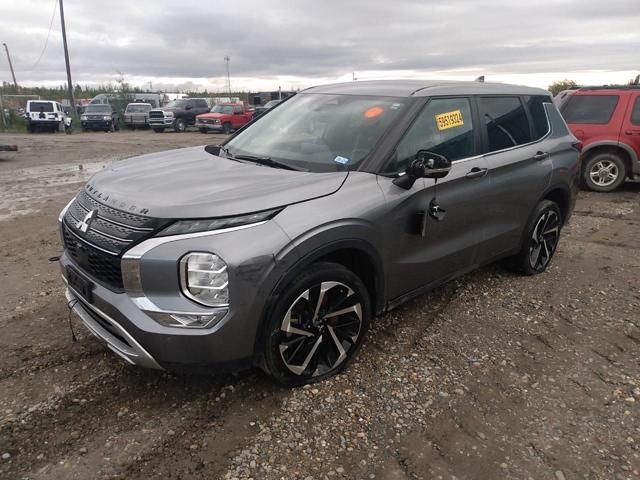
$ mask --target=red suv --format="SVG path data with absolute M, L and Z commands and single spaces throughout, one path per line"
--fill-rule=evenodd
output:
M 562 105 L 561 111 L 572 132 L 583 143 L 582 158 L 582 177 L 584 185 L 593 191 L 606 192 L 614 190 L 627 178 L 635 178 L 640 176 L 640 84 L 621 87 L 585 87 L 578 90 Z

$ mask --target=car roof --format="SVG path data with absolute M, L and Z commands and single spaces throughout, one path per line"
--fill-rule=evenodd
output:
M 613 93 L 631 92 L 635 90 L 640 90 L 640 85 L 613 85 L 611 86 L 591 86 L 581 87 L 580 89 L 576 90 L 575 94 L 581 95 L 590 94 L 590 95 L 597 94 L 601 94 L 605 95 Z
M 314 93 L 381 96 L 400 97 L 423 97 L 437 95 L 462 95 L 479 94 L 494 95 L 499 94 L 522 95 L 551 95 L 548 91 L 537 88 L 507 84 L 497 83 L 471 82 L 434 80 L 375 80 L 371 81 L 357 81 L 324 85 L 308 88 L 300 93 Z

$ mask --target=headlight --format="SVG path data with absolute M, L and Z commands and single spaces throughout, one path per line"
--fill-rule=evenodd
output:
M 110 116 L 109 116 L 103 116 L 103 120 L 107 121 L 112 119 L 111 118 Z
M 215 124 L 219 124 L 220 122 L 220 120 L 218 119 L 214 119 L 213 122 Z
M 87 120 L 87 116 L 86 115 L 82 115 L 81 118 L 82 121 L 86 121 Z
M 182 292 L 189 298 L 203 305 L 215 307 L 227 306 L 229 302 L 228 278 L 227 265 L 221 258 L 214 254 L 205 252 L 193 252 L 185 255 L 180 261 L 180 281 Z
M 257 223 L 266 221 L 272 218 L 280 212 L 283 208 L 278 208 L 240 216 L 208 219 L 188 220 L 177 221 L 157 234 L 159 236 L 164 236 L 203 232 L 235 227 Z
M 165 111 L 163 116 L 172 117 L 174 116 L 174 112 L 170 111 Z

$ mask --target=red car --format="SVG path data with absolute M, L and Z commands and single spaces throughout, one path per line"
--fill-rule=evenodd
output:
M 619 87 L 585 87 L 575 91 L 561 108 L 561 112 L 574 135 L 582 142 L 582 177 L 584 185 L 594 191 L 609 192 L 621 185 L 626 178 L 640 178 L 640 84 Z
M 206 133 L 211 130 L 221 132 L 227 134 L 234 130 L 240 128 L 251 121 L 253 117 L 253 110 L 248 109 L 243 103 L 227 103 L 214 106 L 209 113 L 197 115 L 195 124 L 201 133 Z

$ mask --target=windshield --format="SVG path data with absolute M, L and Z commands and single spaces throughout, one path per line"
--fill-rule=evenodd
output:
M 54 111 L 53 104 L 52 102 L 33 102 L 33 101 L 29 103 L 29 110 L 32 112 L 37 112 L 41 111 L 46 112 L 52 112 Z
M 173 108 L 182 108 L 187 105 L 187 100 L 183 99 L 177 99 L 179 100 L 174 100 L 170 102 L 166 105 L 166 107 Z
M 233 107 L 229 105 L 217 105 L 210 110 L 213 113 L 233 114 Z
M 383 134 L 401 115 L 408 99 L 387 97 L 317 94 L 298 94 L 268 115 L 260 118 L 225 144 L 231 155 L 246 155 L 270 158 L 277 161 L 317 172 L 352 170 L 371 152 Z
M 110 113 L 111 109 L 109 105 L 90 104 L 89 106 L 88 104 L 85 110 L 85 113 Z
M 128 105 L 126 108 L 126 112 L 131 113 L 143 113 L 147 112 L 151 109 L 151 105 L 147 104 L 141 104 L 137 105 Z

